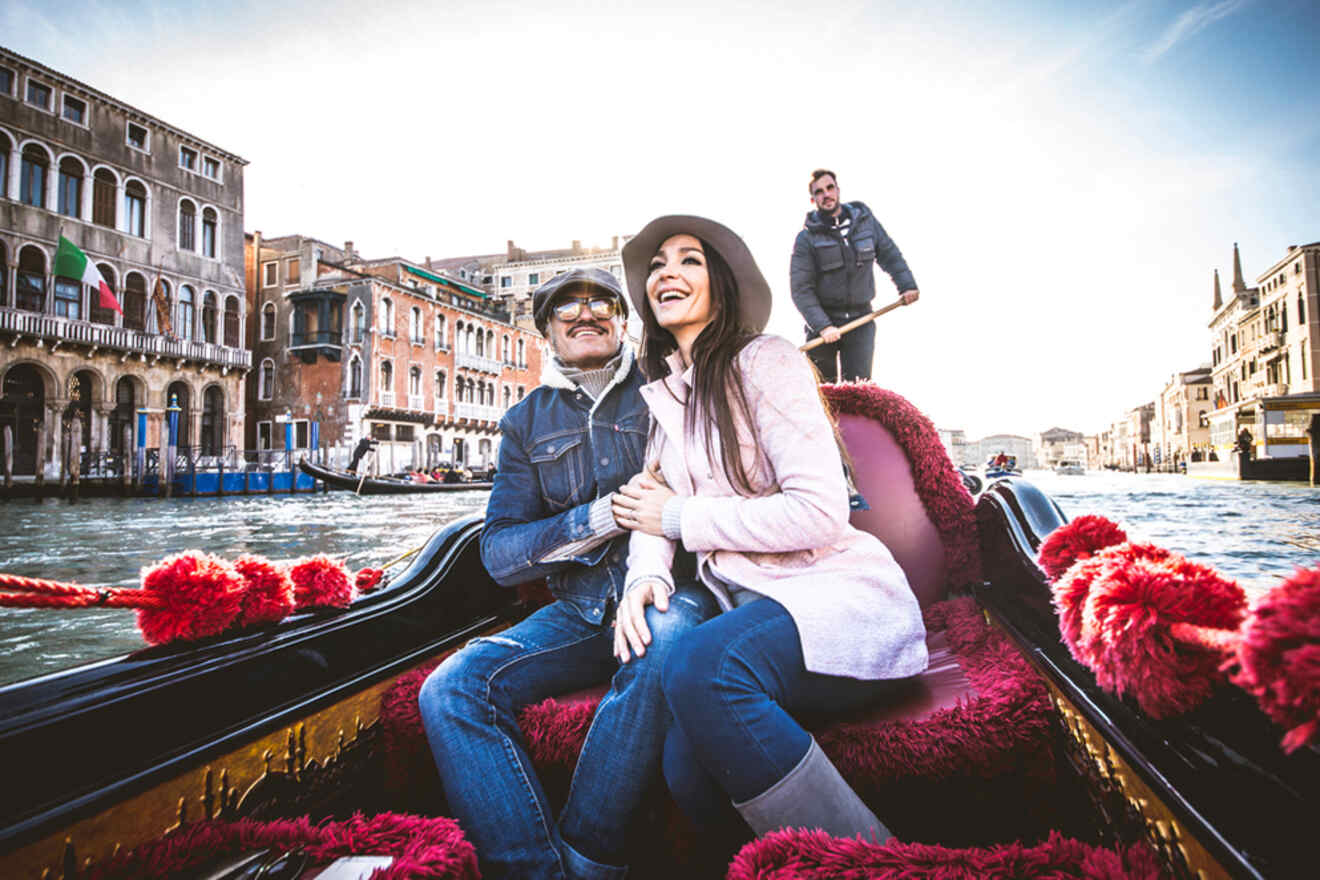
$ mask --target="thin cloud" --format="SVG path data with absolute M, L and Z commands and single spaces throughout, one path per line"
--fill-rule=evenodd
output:
M 1248 0 L 1222 0 L 1217 3 L 1203 3 L 1186 10 L 1177 17 L 1156 42 L 1146 49 L 1144 55 L 1146 63 L 1153 63 L 1179 43 L 1190 38 L 1212 24 L 1236 12 L 1247 5 Z

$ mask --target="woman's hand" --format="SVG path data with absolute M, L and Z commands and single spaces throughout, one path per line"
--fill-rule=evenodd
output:
M 661 478 L 648 470 L 635 476 L 613 495 L 612 512 L 617 523 L 622 528 L 641 531 L 648 534 L 663 537 L 662 518 L 665 503 L 675 494 Z
M 642 657 L 651 638 L 645 615 L 646 604 L 654 604 L 658 611 L 665 612 L 669 606 L 669 595 L 667 585 L 658 578 L 639 582 L 628 590 L 619 606 L 615 621 L 614 644 L 614 654 L 620 662 L 626 664 L 633 656 Z

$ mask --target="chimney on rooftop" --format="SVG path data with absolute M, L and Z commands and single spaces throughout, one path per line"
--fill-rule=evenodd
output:
M 428 270 L 432 268 L 432 259 L 429 255 L 425 257 L 425 266 Z
M 353 256 L 353 242 L 349 240 L 345 242 L 344 247 L 345 255 L 345 259 L 351 259 Z
M 581 251 L 581 240 L 573 240 L 571 249 L 573 253 L 577 253 Z
M 508 260 L 512 260 L 515 259 L 515 250 L 514 241 L 510 239 L 511 240 L 507 240 L 506 255 Z
M 612 236 L 611 250 L 619 250 L 619 236 L 615 235 L 616 236 Z

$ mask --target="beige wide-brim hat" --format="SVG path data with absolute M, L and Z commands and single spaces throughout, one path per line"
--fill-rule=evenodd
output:
M 650 261 L 662 243 L 676 234 L 693 235 L 715 249 L 730 267 L 736 280 L 745 323 L 752 330 L 759 333 L 764 330 L 770 315 L 772 304 L 771 290 L 744 241 L 730 229 L 710 219 L 691 215 L 665 215 L 653 220 L 621 248 L 628 294 L 638 313 L 643 315 L 648 308 L 646 289 Z

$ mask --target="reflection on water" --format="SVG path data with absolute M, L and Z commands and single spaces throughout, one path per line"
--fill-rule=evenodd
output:
M 0 571 L 98 586 L 137 586 L 139 569 L 181 549 L 201 548 L 231 559 L 247 551 L 282 561 L 321 551 L 345 557 L 350 570 L 380 564 L 422 543 L 446 521 L 484 508 L 487 492 L 360 498 L 344 491 L 326 495 L 237 497 L 221 499 L 93 499 L 77 503 L 14 501 L 0 503 Z M 1237 578 L 1249 592 L 1260 593 L 1299 566 L 1320 565 L 1320 491 L 1301 485 L 1204 481 L 1175 475 L 1096 472 L 1071 477 L 1038 470 L 1025 476 L 1057 500 L 1068 517 L 1097 512 L 1120 522 L 1134 539 L 1158 543 Z M 51 611 L 0 608 L 0 684 L 141 648 L 132 613 L 121 610 Z
M 366 565 L 377 566 L 426 541 L 441 525 L 460 516 L 483 510 L 488 492 L 463 492 L 416 495 L 359 497 L 345 491 L 318 495 L 180 499 L 90 499 L 78 502 L 12 500 L 0 503 L 0 572 L 96 586 L 138 587 L 140 569 L 172 553 L 197 547 L 231 560 L 248 551 L 281 561 L 321 552 L 344 558 L 351 572 Z M 138 649 L 143 646 L 131 611 L 116 609 L 70 610 L 0 608 L 0 684 Z

